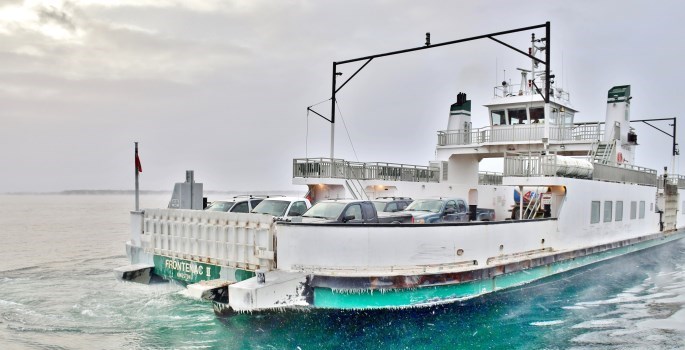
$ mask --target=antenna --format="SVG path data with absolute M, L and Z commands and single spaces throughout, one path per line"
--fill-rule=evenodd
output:
M 564 80 L 565 76 L 564 71 L 564 54 L 562 49 L 561 66 L 561 83 L 562 89 L 566 90 L 566 86 L 564 84 Z
M 495 65 L 495 86 L 499 85 L 498 84 L 498 59 L 496 56 Z

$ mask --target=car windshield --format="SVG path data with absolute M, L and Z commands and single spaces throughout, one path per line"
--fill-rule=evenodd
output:
M 281 217 L 279 216 L 284 216 L 287 208 L 290 203 L 289 201 L 277 200 L 264 200 L 257 205 L 252 211 L 252 213 L 268 214 L 274 216 Z
M 378 201 L 374 201 L 372 202 L 375 207 L 377 212 L 382 212 L 384 211 L 386 206 L 386 202 Z
M 315 204 L 302 216 L 305 217 L 323 218 L 330 219 L 337 219 L 346 205 L 345 203 L 335 202 L 323 202 Z
M 443 200 L 416 200 L 409 205 L 405 210 L 408 211 L 426 211 L 436 213 L 440 212 L 443 204 Z
M 204 210 L 211 211 L 215 211 L 226 212 L 233 206 L 235 202 L 225 201 L 214 201 L 213 203 Z

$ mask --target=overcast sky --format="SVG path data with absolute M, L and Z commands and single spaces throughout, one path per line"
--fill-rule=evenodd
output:
M 196 179 L 212 190 L 258 190 L 291 189 L 292 159 L 305 156 L 306 107 L 330 97 L 331 62 L 423 45 L 425 32 L 431 32 L 433 43 L 537 24 L 552 22 L 552 66 L 558 82 L 570 92 L 573 106 L 580 111 L 575 121 L 604 121 L 607 89 L 615 85 L 632 84 L 632 119 L 680 116 L 683 103 L 685 42 L 685 4 L 681 1 L 316 1 L 124 0 L 22 1 L 0 0 L 0 192 L 55 191 L 70 189 L 129 189 L 133 187 L 133 141 L 139 141 L 142 164 L 141 188 L 171 190 L 174 182 L 183 181 L 185 169 L 195 169 Z M 341 91 L 338 101 L 359 161 L 382 161 L 424 165 L 434 158 L 436 131 L 446 129 L 449 107 L 460 91 L 466 92 L 474 104 L 473 121 L 475 127 L 487 124 L 485 104 L 490 100 L 495 83 L 502 80 L 504 72 L 518 84 L 514 69 L 531 65 L 524 57 L 489 40 L 374 60 Z M 639 124 L 638 164 L 659 170 L 670 163 L 670 138 Z M 311 157 L 329 156 L 329 123 L 310 115 L 307 153 Z M 336 135 L 336 157 L 356 160 L 344 127 L 339 122 Z M 502 37 L 520 47 L 528 47 L 529 32 Z M 357 66 L 343 66 L 343 79 L 350 76 Z M 321 104 L 317 109 L 328 117 L 331 105 Z M 678 135 L 685 135 L 685 120 L 680 121 Z

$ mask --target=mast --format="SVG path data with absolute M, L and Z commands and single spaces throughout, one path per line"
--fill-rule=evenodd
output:
M 335 109 L 336 99 L 335 95 L 336 91 L 337 63 L 333 62 L 332 86 L 331 109 L 331 118 L 330 122 L 331 126 L 330 149 L 330 155 L 331 161 L 334 157 L 334 149 L 335 127 Z

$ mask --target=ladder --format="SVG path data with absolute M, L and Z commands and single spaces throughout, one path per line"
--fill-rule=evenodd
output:
M 540 208 L 541 204 L 541 198 L 542 196 L 540 192 L 540 187 L 536 188 L 534 198 L 530 199 L 528 204 L 524 211 L 524 216 L 523 214 L 524 219 L 531 219 L 535 218 Z
M 358 179 L 345 179 L 345 182 L 349 192 L 351 193 L 354 199 L 365 200 L 369 200 L 369 197 L 364 190 L 363 186 Z
M 594 148 L 591 157 L 592 162 L 597 163 L 603 164 L 614 163 L 612 160 L 613 151 L 615 146 L 615 140 L 609 142 L 598 142 Z

